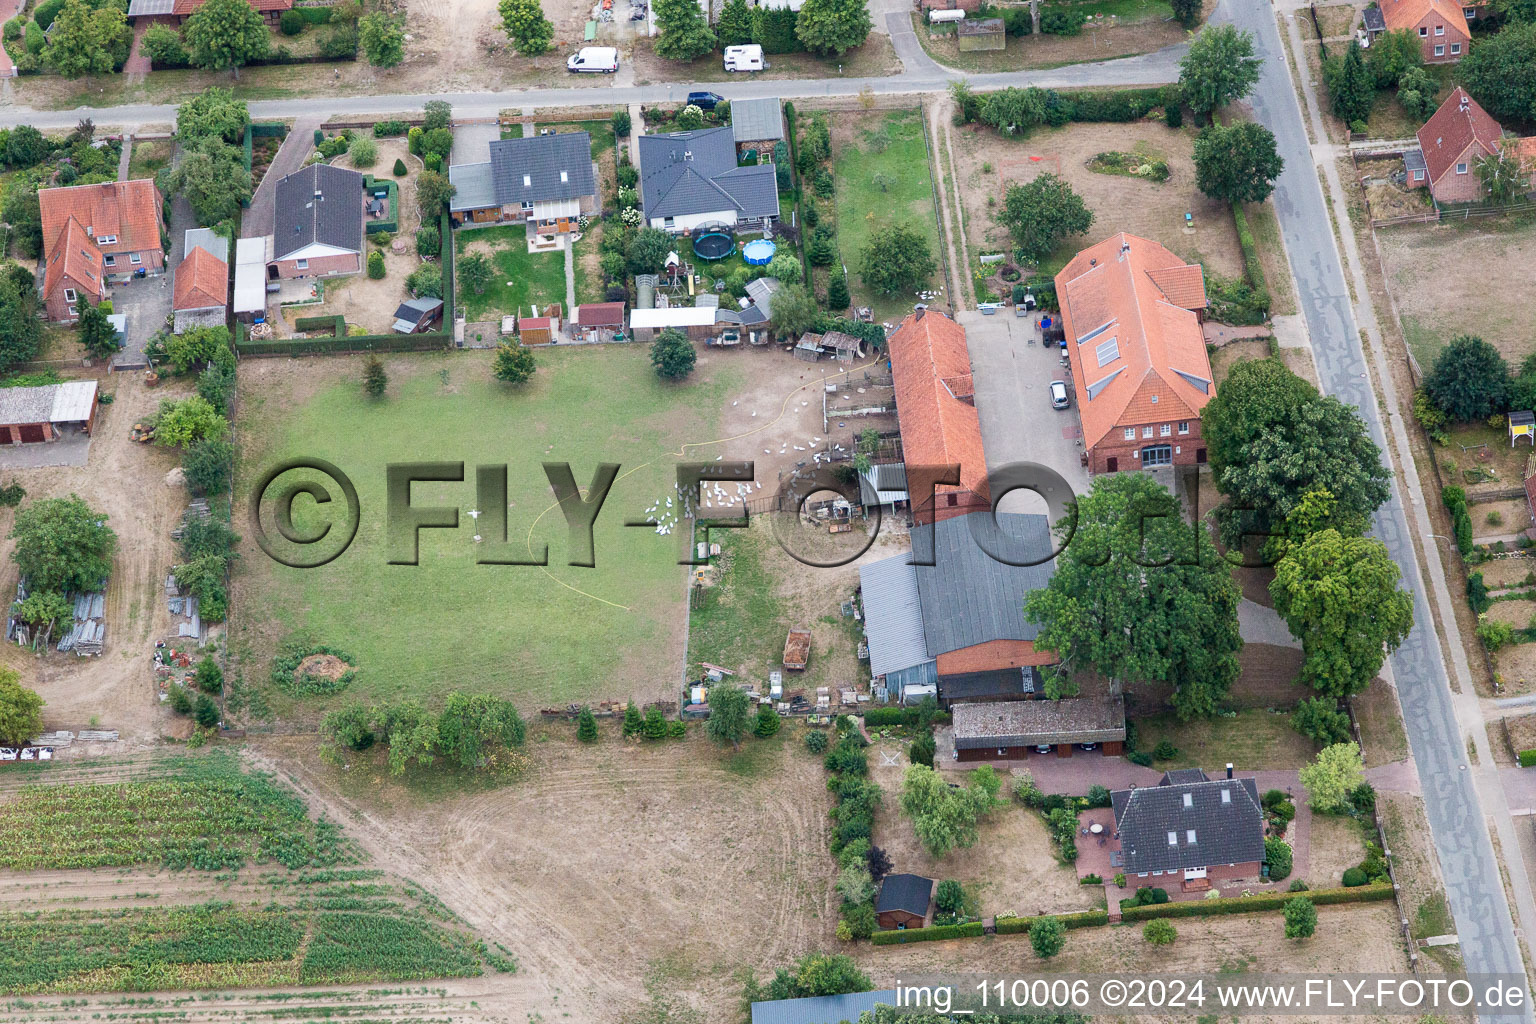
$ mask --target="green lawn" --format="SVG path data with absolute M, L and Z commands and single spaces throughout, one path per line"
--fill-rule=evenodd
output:
M 852 273 L 850 283 L 855 305 L 873 305 L 877 319 L 892 318 L 908 310 L 914 299 L 910 293 L 879 297 L 869 292 L 858 276 L 859 256 L 871 235 L 892 223 L 903 222 L 914 226 L 928 238 L 936 263 L 942 268 L 940 243 L 921 114 L 915 109 L 833 122 L 838 246 Z M 942 286 L 942 272 L 936 272 L 926 287 L 935 288 Z M 854 124 L 852 137 L 845 135 Z
M 531 303 L 565 302 L 564 253 L 558 252 L 531 254 L 526 249 L 526 229 L 520 225 L 461 230 L 456 233 L 456 254 L 462 257 L 471 243 L 487 243 L 495 249 L 492 259 L 497 271 L 484 294 L 473 294 L 459 285 L 459 301 L 469 321 L 482 320 L 515 312 L 528 316 Z
M 1221 770 L 1228 761 L 1249 770 L 1299 768 L 1312 760 L 1316 745 L 1290 727 L 1289 715 L 1260 708 L 1238 711 L 1234 716 L 1182 722 L 1171 712 L 1135 718 L 1136 749 L 1150 753 L 1164 739 L 1171 741 L 1178 750 L 1176 758 L 1155 763 L 1158 769 L 1197 767 L 1213 772 Z
M 232 648 L 249 654 L 242 672 L 264 690 L 278 715 L 309 717 L 349 698 L 371 701 L 410 696 L 435 704 L 448 689 L 493 692 L 530 708 L 586 699 L 672 697 L 679 676 L 685 595 L 680 532 L 661 538 L 651 528 L 622 526 L 671 492 L 682 443 L 715 439 L 718 413 L 743 378 L 741 369 L 717 368 L 680 384 L 660 382 L 642 345 L 539 350 L 537 375 L 522 389 L 505 388 L 491 379 L 489 352 L 389 357 L 387 398 L 369 402 L 359 388 L 360 359 L 313 360 L 306 369 L 325 378 L 298 401 L 288 376 L 255 371 L 241 380 L 241 490 L 281 459 L 302 455 L 328 460 L 344 470 L 357 487 L 362 513 L 357 537 L 344 555 L 316 570 L 289 569 L 269 560 L 246 536 L 237 570 L 238 611 Z M 387 464 L 423 460 L 464 461 L 466 482 L 415 484 L 413 503 L 458 508 L 461 528 L 421 530 L 419 566 L 388 565 L 384 495 Z M 360 672 L 343 694 L 328 698 L 287 699 L 266 681 L 274 645 L 297 630 L 356 657 Z M 568 566 L 567 530 L 540 465 L 544 460 L 569 462 L 579 486 L 587 487 L 599 462 L 618 462 L 622 468 L 595 524 L 595 569 Z M 482 545 L 501 540 L 488 519 L 467 516 L 478 504 L 474 466 L 508 465 L 508 532 L 516 554 L 526 557 L 529 542 L 549 545 L 549 567 L 476 564 Z M 296 521 L 312 521 L 316 507 L 300 498 Z
M 173 141 L 168 139 L 134 141 L 129 166 L 129 180 L 152 178 L 169 163 L 172 152 Z

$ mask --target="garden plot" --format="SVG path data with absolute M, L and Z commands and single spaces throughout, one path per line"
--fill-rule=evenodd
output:
M 1364 843 L 1361 823 L 1350 816 L 1328 815 L 1314 812 L 1311 816 L 1307 881 L 1313 888 L 1327 888 L 1341 886 L 1343 872 L 1360 864 L 1365 855 Z
M 968 894 L 976 896 L 981 917 L 1078 912 L 1102 905 L 1102 887 L 1079 885 L 1075 869 L 1058 862 L 1047 828 L 1038 814 L 1019 805 L 1009 794 L 1013 778 L 1003 773 L 1004 788 L 999 797 L 1006 801 L 979 824 L 979 842 L 967 849 L 956 849 L 936 860 L 917 839 L 911 820 L 900 809 L 902 779 L 909 762 L 904 741 L 877 738 L 869 749 L 870 777 L 883 788 L 883 801 L 875 817 L 873 842 L 889 855 L 894 871 L 960 881 Z M 894 757 L 895 766 L 884 763 Z
M 1427 373 L 1440 349 L 1456 335 L 1478 335 L 1495 346 L 1514 367 L 1532 351 L 1529 326 L 1536 315 L 1536 220 L 1525 217 L 1396 226 L 1376 232 L 1386 281 L 1402 326 L 1404 339 L 1422 371 Z M 1458 280 L 1460 289 L 1458 301 L 1450 306 L 1437 300 L 1439 290 L 1447 280 Z M 1466 267 L 1481 268 L 1478 274 L 1465 274 Z
M 967 236 L 973 254 L 1012 252 L 1010 232 L 993 218 L 1001 209 L 1007 185 L 1025 183 L 1044 173 L 1056 174 L 1068 181 L 1094 214 L 1094 224 L 1086 234 L 1063 241 L 1040 270 L 1053 275 L 1082 247 L 1121 230 L 1157 241 L 1188 261 L 1204 264 L 1207 273 L 1233 279 L 1243 274 L 1242 258 L 1230 205 L 1207 198 L 1196 188 L 1193 160 L 1194 127 L 1171 129 L 1156 120 L 1129 123 L 1087 123 L 1040 129 L 1023 139 L 1007 138 L 988 126 L 974 124 L 954 129 L 953 150 L 964 204 Z M 1138 155 L 1167 164 L 1168 178 L 1160 182 L 1129 174 L 1099 173 L 1089 169 L 1096 156 L 1107 153 Z M 1185 213 L 1193 213 L 1194 233 L 1186 233 Z
M 541 310 L 549 304 L 558 303 L 565 308 L 564 250 L 530 253 L 527 246 L 527 229 L 520 225 L 455 230 L 455 252 L 458 259 L 473 252 L 488 256 L 493 266 L 492 278 L 484 292 L 477 292 L 457 280 L 458 302 L 468 321 L 493 321 L 507 315 L 529 316 L 535 304 Z

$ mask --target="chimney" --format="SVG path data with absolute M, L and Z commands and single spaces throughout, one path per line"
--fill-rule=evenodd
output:
M 914 306 L 914 321 L 921 321 L 926 313 L 927 308 L 926 304 L 918 304 Z
M 1233 779 L 1233 774 L 1234 764 L 1229 762 L 1225 764 L 1226 774 L 1226 778 L 1229 780 Z

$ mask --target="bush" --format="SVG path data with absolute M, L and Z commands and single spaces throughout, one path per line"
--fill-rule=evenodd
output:
M 161 69 L 181 68 L 190 66 L 190 58 L 183 44 L 179 31 L 162 24 L 150 25 L 142 39 L 143 51 L 150 57 L 152 68 Z
M 1482 572 L 1469 573 L 1466 588 L 1467 598 L 1474 613 L 1480 615 L 1492 606 Z
M 399 136 L 405 134 L 409 129 L 409 125 L 403 120 L 387 120 L 378 122 L 373 126 L 373 134 L 375 138 L 381 138 Z
M 1363 886 L 1367 884 L 1369 880 L 1366 874 L 1359 866 L 1346 869 L 1343 873 L 1342 878 L 1342 883 L 1345 888 L 1354 888 Z
M 33 20 L 45 31 L 49 29 L 64 5 L 64 0 L 45 0 L 38 4 L 33 13 Z
M 1101 785 L 1095 784 L 1089 787 L 1087 794 L 1087 798 L 1090 808 L 1106 808 L 1111 806 L 1111 798 L 1109 790 Z
M 329 60 L 356 59 L 358 44 L 358 29 L 352 24 L 342 24 L 336 26 L 322 41 L 319 47 L 320 55 Z
M 1176 757 L 1178 753 L 1177 749 L 1169 740 L 1162 740 L 1154 747 L 1153 754 L 1154 759 L 1163 761 L 1170 760 Z
M 351 161 L 354 167 L 361 168 L 371 167 L 377 162 L 377 145 L 373 140 L 366 138 L 360 138 L 351 143 L 350 152 Z
M 27 53 L 36 56 L 41 55 L 48 42 L 43 29 L 34 21 L 28 21 L 25 27 L 25 36 L 24 43 Z
M 367 273 L 369 278 L 375 280 L 384 278 L 386 273 L 386 267 L 383 254 L 377 250 L 372 250 L 368 253 L 367 264 Z
M 1062 923 L 1053 917 L 1044 917 L 1033 922 L 1029 929 L 1031 946 L 1036 956 L 1042 959 L 1049 959 L 1059 953 L 1064 944 L 1065 928 Z
M 1087 19 L 1085 13 L 1073 7 L 1051 7 L 1041 11 L 1040 22 L 1040 30 L 1042 34 L 1052 34 L 1066 36 L 1074 36 L 1080 33 Z
M 1146 752 L 1136 751 L 1127 755 L 1127 760 L 1134 764 L 1144 767 L 1151 767 L 1153 762 L 1152 756 Z
M 425 259 L 438 257 L 441 253 L 442 241 L 440 231 L 436 225 L 428 224 L 419 227 L 415 235 L 415 247 L 418 257 Z
M 280 30 L 284 36 L 296 36 L 302 33 L 305 26 L 305 19 L 299 11 L 294 9 L 290 9 L 282 12 L 279 21 Z
M 1158 919 L 1147 922 L 1143 929 L 1143 936 L 1146 941 L 1156 946 L 1164 946 L 1171 945 L 1177 938 L 1177 930 L 1168 920 Z
M 1269 866 L 1269 876 L 1272 881 L 1279 881 L 1289 876 L 1292 870 L 1293 852 L 1291 847 L 1283 841 L 1274 837 L 1267 837 L 1265 841 L 1265 859 Z
M 1310 890 L 1308 885 L 1303 879 L 1294 879 L 1288 888 L 1288 892 L 1304 892 Z
M 1524 768 L 1536 766 L 1536 749 L 1526 749 L 1518 752 L 1517 755 L 1520 767 Z
M 617 138 L 628 138 L 632 127 L 631 118 L 627 108 L 619 108 L 613 114 L 611 120 L 613 130 Z
M 904 944 L 917 942 L 946 940 L 955 938 L 980 937 L 985 934 L 983 924 L 978 921 L 957 925 L 944 925 L 925 928 L 879 931 L 874 932 L 871 936 L 871 942 L 876 945 Z
M 1165 108 L 1165 124 L 1171 129 L 1177 129 L 1182 127 L 1183 119 L 1182 106 L 1177 102 L 1170 102 Z

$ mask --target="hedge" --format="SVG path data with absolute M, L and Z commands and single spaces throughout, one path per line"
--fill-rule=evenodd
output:
M 1085 927 L 1102 926 L 1108 924 L 1108 912 L 1102 908 L 1088 911 L 1047 916 L 1052 916 L 1068 930 Z M 1027 933 L 1032 922 L 1040 917 L 997 917 L 995 924 L 996 934 L 1008 934 Z
M 295 323 L 295 328 L 300 331 L 315 331 L 329 328 L 332 332 L 332 336 L 338 338 L 344 338 L 347 332 L 345 318 L 342 314 L 296 318 Z
M 1152 88 L 1113 90 L 1093 90 L 1059 93 L 1070 105 L 1070 120 L 1080 122 L 1123 122 L 1139 120 L 1155 110 L 1180 101 L 1181 94 L 1177 84 Z
M 926 928 L 875 931 L 870 938 L 873 945 L 903 944 L 930 941 L 938 941 L 959 938 L 979 937 L 985 934 L 983 925 L 979 920 L 965 924 L 934 926 Z
M 1268 303 L 1267 285 L 1257 249 L 1246 214 L 1241 205 L 1235 202 L 1231 205 L 1244 261 L 1244 271 L 1249 284 L 1255 291 L 1264 295 L 1266 307 Z
M 378 220 L 369 219 L 366 223 L 365 233 L 394 232 L 398 230 L 398 215 L 399 193 L 398 183 L 393 180 L 376 178 L 372 175 L 364 175 L 364 191 L 370 199 L 373 191 L 378 188 L 386 188 L 388 192 L 389 213 L 384 219 Z
M 1536 766 L 1536 749 L 1526 749 L 1518 752 L 1517 756 L 1520 767 L 1524 768 Z
M 1123 922 L 1172 917 L 1216 916 L 1228 914 L 1279 910 L 1297 894 L 1290 892 L 1272 892 L 1252 896 L 1212 898 L 1126 908 L 1122 914 Z M 1305 894 L 1316 906 L 1392 899 L 1394 887 L 1389 883 L 1375 883 L 1355 888 L 1334 888 L 1310 891 Z
M 329 6 L 310 6 L 292 8 L 302 16 L 306 23 L 315 25 L 328 23 L 331 19 L 333 8 Z
M 917 722 L 917 708 L 875 707 L 866 710 L 863 715 L 864 725 L 869 728 L 911 725 Z M 944 711 L 940 711 L 934 714 L 932 720 L 936 725 L 950 722 L 950 714 Z
M 343 327 L 340 337 L 313 339 L 287 339 L 263 341 L 253 341 L 248 338 L 246 325 L 237 321 L 235 347 L 240 355 L 302 355 L 372 351 L 421 351 L 453 348 L 452 324 L 454 319 L 453 240 L 450 219 L 445 210 L 440 216 L 440 231 L 443 242 L 442 264 L 444 299 L 443 328 L 437 331 L 411 335 L 391 334 L 347 336 Z M 299 329 L 317 329 L 336 317 L 313 317 L 295 321 Z M 318 322 L 315 327 L 305 328 L 305 324 Z

